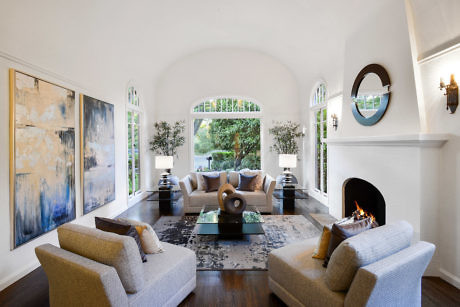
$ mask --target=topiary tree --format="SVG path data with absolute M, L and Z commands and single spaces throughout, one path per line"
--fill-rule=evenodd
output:
M 158 155 L 173 156 L 177 156 L 177 149 L 185 144 L 185 139 L 183 135 L 185 129 L 185 120 L 177 121 L 172 125 L 165 121 L 155 122 L 154 125 L 155 132 L 153 137 L 150 143 L 150 150 Z

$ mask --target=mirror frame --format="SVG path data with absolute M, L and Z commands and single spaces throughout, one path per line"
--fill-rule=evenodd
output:
M 387 109 L 390 99 L 390 94 L 389 90 L 390 86 L 390 79 L 388 74 L 384 67 L 378 64 L 370 64 L 365 67 L 360 71 L 355 80 L 352 89 L 351 93 L 352 105 L 352 111 L 355 118 L 359 123 L 365 126 L 369 126 L 374 125 L 381 120 Z M 367 118 L 363 116 L 359 110 L 355 101 L 354 100 L 358 95 L 359 87 L 363 80 L 370 73 L 375 73 L 379 77 L 383 87 L 388 86 L 388 92 L 382 95 L 381 104 L 379 108 L 375 114 Z

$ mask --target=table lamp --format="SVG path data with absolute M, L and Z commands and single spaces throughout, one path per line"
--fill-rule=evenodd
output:
M 294 154 L 280 154 L 279 157 L 279 167 L 285 168 L 284 169 L 283 173 L 284 175 L 283 184 L 292 184 L 292 173 L 290 170 L 291 168 L 295 168 L 297 164 L 297 156 Z
M 161 174 L 161 180 L 159 186 L 162 187 L 166 187 L 170 185 L 170 183 L 168 180 L 168 175 L 170 175 L 170 171 L 173 167 L 173 156 L 156 156 L 155 159 L 155 168 L 158 169 L 162 169 L 166 170 Z

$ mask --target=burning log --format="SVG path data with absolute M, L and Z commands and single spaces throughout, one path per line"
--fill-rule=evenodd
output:
M 369 218 L 371 219 L 373 225 L 372 227 L 374 228 L 379 226 L 375 218 L 372 214 L 365 211 L 359 206 L 356 200 L 354 201 L 356 208 L 356 209 L 352 214 L 354 221 L 357 221 Z

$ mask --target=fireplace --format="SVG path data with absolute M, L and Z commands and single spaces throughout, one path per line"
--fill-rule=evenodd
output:
M 373 215 L 380 226 L 385 224 L 385 201 L 379 190 L 372 184 L 364 180 L 357 178 L 348 178 L 343 185 L 343 213 L 345 217 L 351 216 L 356 209 L 356 203 L 365 211 Z

